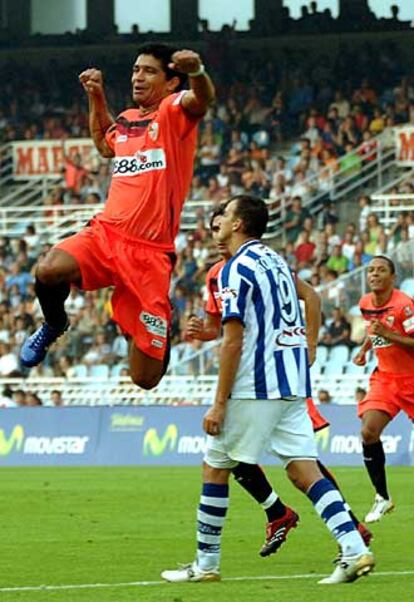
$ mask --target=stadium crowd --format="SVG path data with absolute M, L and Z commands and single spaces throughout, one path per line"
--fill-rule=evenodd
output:
M 399 245 L 414 236 L 414 212 L 401 213 L 396 224 L 387 231 L 372 211 L 370 197 L 362 194 L 358 200 L 360 210 L 358 222 L 339 223 L 338 210 L 329 195 L 331 176 L 339 170 L 347 176 L 357 175 L 377 154 L 377 142 L 374 137 L 395 124 L 414 122 L 414 87 L 403 59 L 395 45 L 386 42 L 378 50 L 366 43 L 356 49 L 343 45 L 335 57 L 306 55 L 301 49 L 283 51 L 277 62 L 265 61 L 261 55 L 250 53 L 208 56 L 218 80 L 219 102 L 208 113 L 201 127 L 196 168 L 190 195 L 191 200 L 208 200 L 217 203 L 241 192 L 248 192 L 270 199 L 276 204 L 285 199 L 288 209 L 284 219 L 286 244 L 279 250 L 302 278 L 317 286 L 332 282 L 340 275 L 367 263 L 373 255 L 399 249 Z M 28 74 L 7 63 L 0 70 L 5 86 L 0 105 L 0 140 L 5 143 L 13 140 L 64 139 L 89 136 L 86 106 L 80 101 L 81 93 L 76 77 L 71 78 L 66 74 L 79 72 L 82 66 L 73 64 L 70 70 L 59 70 L 53 61 L 43 69 L 34 69 Z M 85 375 L 79 366 L 103 365 L 116 366 L 114 373 L 121 370 L 127 357 L 127 344 L 111 318 L 110 292 L 82 294 L 73 288 L 67 303 L 72 328 L 54 347 L 44 363 L 30 371 L 30 376 L 62 376 Z M 41 316 L 34 294 L 33 268 L 36 258 L 49 247 L 29 224 L 21 239 L 0 238 L 0 376 L 27 375 L 18 364 L 18 350 L 24 338 L 38 326 Z M 197 352 L 202 343 L 184 341 L 184 325 L 189 315 L 202 316 L 205 298 L 205 273 L 218 258 L 209 233 L 209 215 L 202 209 L 197 209 L 197 228 L 188 233 L 182 231 L 177 239 L 177 258 L 171 295 L 174 308 L 172 361 L 177 363 Z M 47 206 L 78 203 L 96 203 L 104 200 L 110 178 L 110 166 L 106 161 L 82 164 L 79 156 L 66 157 L 62 168 L 62 185 L 56 187 L 44 201 Z M 329 308 L 321 334 L 321 345 L 345 344 L 351 347 L 359 342 L 339 307 L 344 300 L 345 290 L 336 288 L 324 305 Z M 113 74 L 107 80 L 111 107 L 129 103 L 129 91 L 123 85 L 125 66 L 117 57 L 100 61 L 104 72 Z M 313 216 L 304 205 L 315 191 L 324 192 L 324 208 L 318 216 Z M 212 351 L 205 372 L 214 371 L 217 359 Z M 413 184 L 407 183 L 394 192 L 413 192 Z M 234 63 L 230 72 L 226 66 L 230 60 Z M 408 265 L 413 259 L 409 257 L 402 260 Z M 23 87 L 27 94 L 16 94 Z

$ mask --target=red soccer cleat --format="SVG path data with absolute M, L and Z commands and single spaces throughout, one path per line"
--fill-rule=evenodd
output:
M 357 528 L 366 546 L 369 547 L 370 543 L 373 538 L 373 535 L 371 531 L 362 523 L 358 523 L 358 524 Z
M 288 532 L 293 528 L 296 528 L 297 524 L 299 521 L 299 517 L 291 508 L 287 507 L 285 514 L 280 518 L 266 524 L 266 539 L 260 551 L 260 556 L 265 557 L 275 553 L 286 540 Z

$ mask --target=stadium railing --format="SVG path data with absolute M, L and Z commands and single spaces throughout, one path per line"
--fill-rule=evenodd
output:
M 377 189 L 396 175 L 395 146 L 389 146 L 390 135 L 387 131 L 374 139 L 376 146 L 370 153 L 372 159 L 368 161 L 361 161 L 361 166 L 357 173 L 349 173 L 349 169 L 343 168 L 334 173 L 330 167 L 323 168 L 313 175 L 304 180 L 303 185 L 309 192 L 303 199 L 303 206 L 307 208 L 315 215 L 321 210 L 326 200 L 339 201 L 354 191 L 363 187 L 375 186 Z M 9 213 L 13 215 L 17 231 L 25 231 L 22 222 L 39 216 L 38 211 L 46 213 L 51 207 L 42 207 L 36 210 L 53 186 L 62 181 L 61 176 L 51 175 L 29 180 L 15 182 L 11 168 L 12 156 L 11 145 L 1 147 L 0 178 L 0 187 L 2 191 L 0 207 L 4 208 L 5 219 Z M 283 225 L 291 203 L 291 195 L 284 194 L 275 199 L 267 199 L 269 211 L 269 219 L 267 231 L 264 236 L 265 239 L 274 239 L 284 235 Z M 207 199 L 194 201 L 190 198 L 185 202 L 181 222 L 181 230 L 190 232 L 196 228 L 198 211 L 201 209 L 208 214 L 216 203 Z M 92 217 L 96 211 L 96 205 L 82 205 L 86 221 Z M 351 155 L 359 155 L 363 160 L 364 144 L 340 159 L 345 159 Z M 61 232 L 56 224 L 54 241 L 68 234 L 65 226 Z M 16 209 L 21 206 L 27 206 L 27 212 L 20 215 Z M 44 224 L 39 220 L 39 234 Z
M 33 379 L 11 378 L 0 378 L 0 384 L 4 390 L 6 386 L 12 390 L 20 389 L 36 393 L 42 401 L 44 406 L 53 406 L 50 395 L 52 390 L 58 390 L 62 393 L 63 405 L 68 406 L 163 405 L 208 405 L 212 403 L 214 397 L 217 377 L 213 375 L 205 376 L 172 376 L 166 375 L 158 386 L 150 391 L 143 390 L 134 385 L 128 377 L 120 377 L 116 379 L 76 378 L 67 379 L 63 378 L 39 378 Z M 355 387 L 366 387 L 368 380 L 368 375 L 341 374 L 324 376 L 320 374 L 314 374 L 312 378 L 313 388 L 315 393 L 320 389 L 327 389 L 331 394 L 334 403 L 352 404 Z

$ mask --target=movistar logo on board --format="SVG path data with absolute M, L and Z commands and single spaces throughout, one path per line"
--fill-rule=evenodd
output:
M 13 452 L 18 452 L 27 455 L 83 455 L 86 451 L 87 446 L 90 440 L 90 436 L 65 435 L 52 437 L 48 436 L 26 436 L 23 427 L 17 423 L 6 436 L 4 429 L 0 429 L 0 457 L 6 457 Z
M 22 448 L 24 440 L 24 428 L 20 425 L 16 425 L 12 430 L 8 436 L 6 436 L 4 430 L 0 428 L 0 456 L 6 456 L 10 454 L 12 450 L 20 451 Z
M 176 424 L 169 424 L 163 435 L 159 436 L 157 429 L 153 428 L 146 431 L 143 442 L 143 451 L 144 455 L 160 456 L 167 451 L 172 451 L 176 448 L 178 436 L 178 430 Z
M 146 431 L 143 442 L 143 452 L 144 456 L 162 456 L 163 454 L 175 452 L 179 455 L 197 455 L 204 454 L 206 450 L 207 438 L 203 435 L 185 435 L 179 436 L 178 427 L 174 424 L 170 424 L 162 434 L 158 432 L 156 428 L 152 428 Z

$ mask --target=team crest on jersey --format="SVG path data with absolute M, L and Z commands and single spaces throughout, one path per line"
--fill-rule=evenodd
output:
M 411 307 L 410 306 L 406 306 L 404 309 L 404 312 L 407 317 L 409 317 L 413 315 L 413 311 Z
M 116 143 L 120 143 L 125 142 L 128 140 L 128 136 L 124 134 L 121 134 L 117 137 L 116 142 Z
M 389 326 L 393 326 L 395 319 L 395 317 L 393 316 L 387 316 L 385 320 L 386 322 Z
M 151 122 L 151 123 L 148 128 L 148 133 L 151 140 L 156 141 L 158 137 L 159 133 L 159 126 L 158 122 Z

